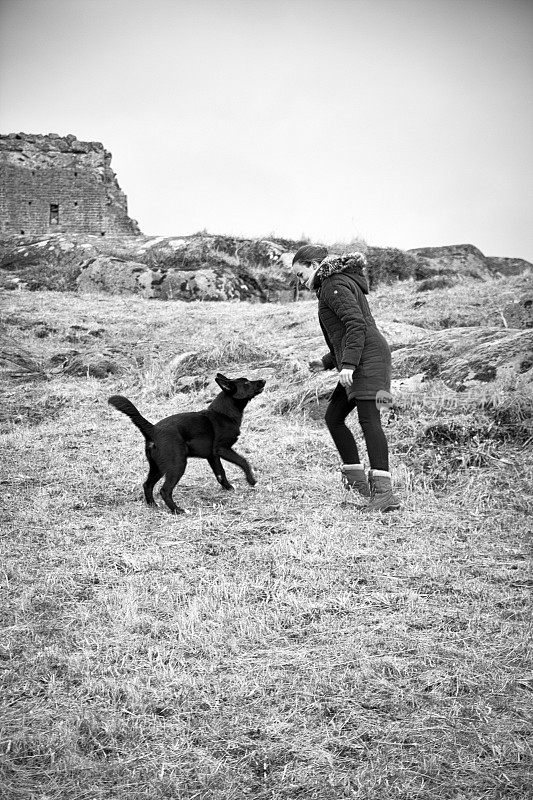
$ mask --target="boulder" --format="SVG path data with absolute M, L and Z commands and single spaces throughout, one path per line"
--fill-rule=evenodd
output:
M 255 296 L 260 296 L 260 292 L 255 292 L 244 280 L 234 273 L 223 269 L 212 269 L 206 268 L 193 271 L 186 271 L 169 269 L 163 276 L 159 286 L 157 296 L 163 299 L 198 300 L 238 300 L 251 299 Z
M 408 394 L 420 394 L 424 392 L 424 383 L 426 382 L 426 378 L 424 372 L 420 372 L 408 377 L 400 378 L 396 378 L 391 381 L 391 392 L 394 398 L 397 393 Z
M 533 291 L 523 295 L 518 301 L 508 304 L 503 311 L 503 316 L 509 328 L 526 329 L 533 328 Z
M 394 350 L 427 337 L 427 330 L 418 326 L 406 323 L 396 321 L 384 322 L 380 321 L 378 328 L 385 337 L 391 349 Z
M 432 277 L 434 275 L 458 274 L 468 277 L 483 279 L 489 277 L 491 273 L 488 268 L 484 254 L 477 248 L 470 244 L 462 244 L 437 247 L 431 247 L 410 249 L 406 252 L 413 256 L 418 263 L 415 276 L 420 279 Z
M 146 297 L 154 296 L 152 286 L 153 282 L 157 280 L 158 276 L 144 264 L 134 261 L 125 261 L 103 255 L 99 255 L 88 260 L 76 280 L 78 291 L 84 293 L 94 293 L 105 292 L 111 294 L 140 294 Z

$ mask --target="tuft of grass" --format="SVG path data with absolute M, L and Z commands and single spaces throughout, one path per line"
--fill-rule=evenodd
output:
M 211 372 L 217 369 L 219 365 L 225 365 L 229 368 L 246 365 L 253 365 L 254 368 L 263 364 L 270 364 L 275 356 L 275 353 L 252 338 L 244 338 L 240 335 L 236 335 L 220 342 L 212 348 L 204 348 L 180 358 L 175 368 L 175 377 L 199 373 Z
M 0 332 L 0 370 L 5 371 L 8 377 L 15 379 L 36 380 L 45 380 L 47 376 L 42 363 L 30 350 L 23 346 L 20 340 L 17 337 L 9 336 Z
M 328 400 L 332 393 L 331 378 L 328 374 L 315 378 L 303 377 L 302 372 L 298 372 L 286 381 L 273 408 L 274 412 L 283 415 L 300 412 L 304 412 L 312 419 L 319 419 L 323 417 Z

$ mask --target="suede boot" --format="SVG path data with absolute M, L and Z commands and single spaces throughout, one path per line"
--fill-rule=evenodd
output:
M 383 470 L 369 470 L 370 496 L 370 502 L 363 508 L 363 512 L 380 511 L 384 512 L 400 509 L 400 502 L 397 496 L 394 495 L 391 482 L 391 473 Z
M 344 485 L 349 490 L 359 492 L 360 495 L 366 498 L 370 498 L 370 487 L 362 464 L 344 464 L 341 468 L 341 472 Z

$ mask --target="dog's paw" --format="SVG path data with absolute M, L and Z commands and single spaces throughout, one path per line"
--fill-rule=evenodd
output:
M 253 487 L 257 484 L 257 481 L 255 477 L 253 476 L 249 477 L 247 479 L 248 484 Z
M 175 507 L 171 512 L 172 514 L 177 516 L 178 515 L 185 514 L 187 513 L 186 510 L 180 507 Z
M 221 484 L 222 488 L 229 491 L 230 490 L 234 490 L 234 486 L 230 483 L 228 482 L 226 482 Z

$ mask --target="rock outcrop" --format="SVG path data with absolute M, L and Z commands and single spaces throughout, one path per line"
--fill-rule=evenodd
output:
M 495 257 L 486 257 L 486 265 L 493 275 L 500 275 L 504 276 L 517 275 L 529 271 L 533 271 L 533 265 L 529 262 L 523 259 L 517 258 Z
M 295 279 L 291 256 L 303 242 L 283 239 L 248 239 L 202 233 L 179 237 L 113 236 L 73 233 L 58 233 L 0 239 L 0 288 L 11 289 L 20 288 L 135 294 L 154 299 L 207 300 L 238 300 L 291 302 Z M 445 288 L 472 276 L 485 279 L 494 277 L 489 270 L 479 267 L 484 257 L 477 249 L 468 245 L 464 261 L 453 247 L 451 260 L 446 261 L 447 248 L 433 248 L 438 255 L 433 259 L 392 248 L 367 247 L 368 273 L 371 288 L 384 283 L 417 278 L 420 289 Z M 315 297 L 305 289 L 299 293 L 302 298 Z M 523 262 L 526 272 L 530 266 Z
M 123 237 L 105 238 L 93 235 L 63 234 L 13 238 L 0 242 L 0 286 L 5 288 L 56 289 L 95 293 L 136 294 L 153 299 L 289 301 L 292 297 L 290 270 L 281 258 L 289 241 L 253 240 L 202 234 L 183 237 Z
M 440 379 L 448 388 L 463 392 L 470 387 L 493 383 L 497 380 L 507 386 L 519 386 L 533 383 L 533 331 L 501 328 L 477 328 L 454 328 L 436 332 L 426 338 L 397 349 L 393 354 L 393 371 L 396 379 L 408 378 L 415 375 L 422 379 Z
M 514 275 L 533 270 L 533 265 L 524 259 L 486 256 L 476 247 L 470 244 L 462 244 L 437 247 L 428 247 L 411 249 L 405 252 L 413 257 L 416 263 L 414 274 L 418 280 L 447 276 L 468 277 L 483 279 L 493 276 L 503 276 Z

